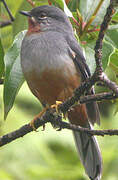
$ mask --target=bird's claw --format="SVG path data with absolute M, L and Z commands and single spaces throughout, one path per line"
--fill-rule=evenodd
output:
M 62 104 L 62 101 L 56 101 L 56 104 L 51 105 L 51 108 L 55 108 L 58 115 L 60 113 L 59 110 L 59 105 Z

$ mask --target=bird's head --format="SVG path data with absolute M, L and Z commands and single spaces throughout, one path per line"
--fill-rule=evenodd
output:
M 56 7 L 47 5 L 43 6 L 41 6 L 34 8 L 30 11 L 20 11 L 20 13 L 28 17 L 29 24 L 29 28 L 31 32 L 41 32 L 49 30 L 55 31 L 72 32 L 72 27 L 70 22 L 68 18 L 64 12 L 60 9 Z

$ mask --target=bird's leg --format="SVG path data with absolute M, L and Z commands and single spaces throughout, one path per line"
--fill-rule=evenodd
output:
M 34 129 L 32 130 L 36 131 L 35 125 L 34 125 L 36 120 L 38 119 L 36 118 L 41 118 L 45 112 L 49 109 L 49 105 L 46 105 L 45 109 L 44 107 L 43 110 L 36 116 L 35 117 L 30 123 L 30 126 Z M 43 127 L 43 131 L 45 128 L 45 124 Z
M 36 116 L 35 117 L 30 123 L 30 126 L 34 129 L 32 130 L 36 131 L 35 124 L 35 120 L 36 122 L 37 118 L 41 118 L 46 111 L 50 108 L 53 108 L 51 109 L 55 108 L 56 109 L 56 113 L 59 114 L 60 114 L 59 110 L 58 106 L 59 108 L 59 105 L 63 103 L 62 101 L 56 101 L 56 104 L 50 105 L 52 106 L 46 105 L 46 107 Z M 64 119 L 66 119 L 68 114 L 67 115 L 67 111 L 65 114 L 61 113 Z M 43 131 L 45 128 L 45 124 L 43 127 Z

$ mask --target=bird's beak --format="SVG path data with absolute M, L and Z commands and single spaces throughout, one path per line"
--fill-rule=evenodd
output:
M 32 17 L 32 16 L 29 11 L 19 11 L 20 14 L 30 17 Z

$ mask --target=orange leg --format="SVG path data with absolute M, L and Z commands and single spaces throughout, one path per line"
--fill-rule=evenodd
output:
M 36 116 L 35 117 L 30 123 L 30 126 L 34 129 L 32 130 L 36 131 L 35 125 L 34 124 L 37 119 L 37 118 L 41 118 L 43 114 L 47 111 L 48 108 L 49 110 L 49 106 L 48 105 Z
M 56 101 L 56 104 L 52 105 L 49 107 L 48 105 L 36 116 L 35 117 L 30 123 L 30 126 L 34 129 L 32 130 L 36 131 L 35 125 L 34 124 L 37 119 L 37 118 L 41 118 L 43 114 L 47 111 L 47 109 L 51 108 L 55 108 L 58 115 L 60 113 L 58 107 L 61 103 L 62 105 L 62 101 Z M 67 113 L 65 114 L 63 114 L 63 118 L 66 119 L 67 117 Z

